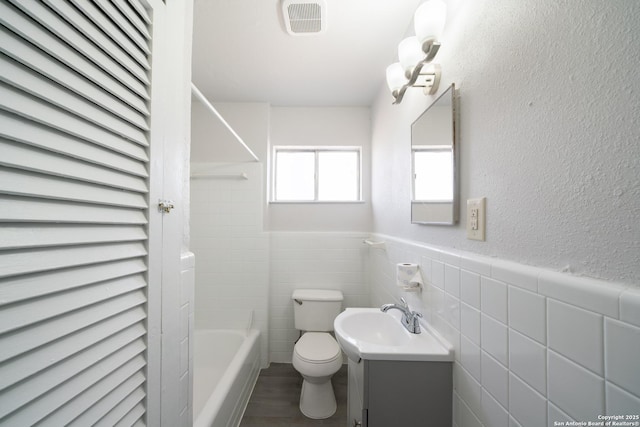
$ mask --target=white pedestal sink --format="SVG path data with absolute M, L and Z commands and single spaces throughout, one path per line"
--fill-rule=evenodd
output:
M 403 327 L 400 321 L 401 313 L 395 310 L 384 313 L 379 308 L 348 308 L 337 316 L 334 322 L 335 334 L 338 342 L 348 358 L 356 362 L 361 359 L 374 360 L 407 361 L 453 361 L 453 347 L 428 326 L 419 334 L 412 334 Z

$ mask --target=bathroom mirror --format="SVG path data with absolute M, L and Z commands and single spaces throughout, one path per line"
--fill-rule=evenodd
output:
M 411 199 L 411 222 L 418 224 L 431 224 L 452 225 L 458 222 L 457 157 L 456 128 L 456 91 L 453 83 L 444 93 L 415 120 L 411 127 L 412 194 Z

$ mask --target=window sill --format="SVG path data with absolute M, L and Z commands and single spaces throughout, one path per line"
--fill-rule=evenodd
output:
M 367 202 L 363 200 L 355 201 L 273 201 L 271 200 L 267 203 L 276 205 L 281 204 L 285 205 L 296 204 L 307 204 L 311 205 L 318 204 L 363 204 Z

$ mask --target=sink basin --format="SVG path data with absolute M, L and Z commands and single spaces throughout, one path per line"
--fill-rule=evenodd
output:
M 361 359 L 376 360 L 438 361 L 453 361 L 453 347 L 428 327 L 423 329 L 421 334 L 410 334 L 400 323 L 401 313 L 395 309 L 384 313 L 379 308 L 348 308 L 337 316 L 334 322 L 334 328 L 337 341 L 348 358 L 357 362 Z

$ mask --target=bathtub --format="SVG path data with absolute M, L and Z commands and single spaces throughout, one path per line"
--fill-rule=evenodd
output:
M 260 354 L 259 331 L 254 329 L 244 330 L 196 330 L 194 332 L 194 360 L 193 401 L 194 427 L 238 427 L 259 373 L 260 367 Z

